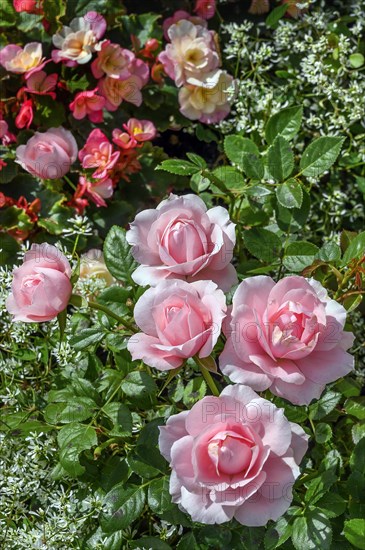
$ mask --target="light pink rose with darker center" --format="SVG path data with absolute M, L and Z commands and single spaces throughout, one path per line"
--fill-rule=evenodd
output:
M 23 264 L 14 270 L 14 276 L 12 284 L 12 292 L 7 299 L 6 304 L 7 309 L 14 317 L 14 321 L 33 322 L 42 322 L 51 320 L 67 307 L 72 291 L 72 286 L 70 281 L 71 273 L 71 267 L 66 257 L 55 247 L 46 243 L 41 245 L 33 244 L 29 252 L 25 254 Z
M 246 279 L 239 286 L 234 295 L 231 322 L 227 330 L 228 338 L 223 352 L 219 360 L 221 370 L 234 382 L 246 384 L 259 391 L 269 388 L 273 393 L 299 405 L 308 404 L 315 398 L 319 398 L 324 389 L 325 385 L 346 375 L 354 368 L 354 359 L 346 350 L 351 347 L 354 339 L 353 334 L 344 330 L 346 311 L 341 305 L 328 297 L 327 292 L 318 281 L 298 276 L 289 276 L 276 283 L 268 276 L 258 276 Z
M 202 358 L 209 356 L 213 349 L 221 332 L 222 321 L 225 316 L 226 309 L 225 296 L 212 281 L 201 281 L 193 283 L 188 283 L 184 281 L 177 280 L 162 282 L 155 287 L 147 290 L 138 301 L 134 310 L 135 322 L 143 332 L 132 336 L 127 344 L 133 360 L 141 359 L 149 366 L 162 370 L 167 370 L 176 368 L 182 364 L 184 360 L 197 354 Z
M 20 164 L 23 168 L 32 174 L 43 179 L 58 179 L 67 173 L 77 157 L 78 150 L 76 141 L 71 132 L 61 127 L 57 128 L 51 128 L 44 133 L 36 132 L 26 145 L 20 145 L 16 150 L 16 162 Z
M 218 206 L 208 210 L 200 198 L 191 194 L 179 197 L 171 194 L 169 198 L 161 202 L 156 209 L 145 210 L 138 214 L 126 235 L 127 240 L 132 246 L 132 253 L 135 259 L 141 264 L 132 275 L 133 279 L 140 285 L 156 285 L 160 280 L 173 278 L 184 279 L 189 281 L 206 279 L 215 281 L 222 290 L 227 291 L 237 282 L 236 270 L 231 263 L 235 241 L 235 225 L 230 220 L 225 208 Z
M 166 427 L 160 427 L 159 447 L 162 454 L 170 464 L 172 471 L 170 482 L 170 493 L 173 501 L 195 521 L 207 524 L 223 523 L 234 518 L 245 526 L 263 526 L 270 520 L 277 520 L 289 508 L 292 498 L 292 486 L 300 473 L 299 465 L 308 447 L 307 437 L 301 427 L 287 420 L 283 411 L 270 402 L 261 398 L 247 386 L 233 385 L 225 388 L 219 397 L 206 397 L 194 405 L 192 409 L 169 417 Z

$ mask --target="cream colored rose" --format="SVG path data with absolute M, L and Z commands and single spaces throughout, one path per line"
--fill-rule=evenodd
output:
M 227 116 L 230 110 L 231 104 L 235 95 L 235 83 L 233 77 L 223 70 L 218 69 L 210 73 L 202 80 L 196 79 L 192 79 L 189 84 L 181 88 L 179 95 L 180 110 L 183 115 L 192 120 L 197 120 L 209 124 L 218 122 Z
M 91 249 L 86 253 L 81 255 L 80 262 L 80 279 L 87 279 L 91 277 L 95 278 L 104 279 L 107 285 L 110 286 L 115 283 L 115 280 L 108 270 L 104 261 L 103 254 L 101 250 L 95 249 Z

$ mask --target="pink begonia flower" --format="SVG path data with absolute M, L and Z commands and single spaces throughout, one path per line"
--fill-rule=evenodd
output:
M 74 66 L 78 64 L 84 64 L 89 62 L 96 47 L 106 30 L 106 21 L 103 16 L 94 11 L 89 11 L 85 16 L 75 18 L 71 21 L 70 26 L 64 26 L 59 33 L 56 33 L 52 38 L 54 46 L 59 49 L 52 51 L 52 58 L 56 63 L 62 61 L 68 66 Z
M 191 83 L 181 88 L 179 92 L 179 96 L 180 112 L 186 117 L 191 120 L 198 120 L 203 123 L 210 124 L 219 122 L 229 114 L 236 92 L 236 84 L 232 76 L 225 71 L 218 69 L 205 76 L 203 81 L 191 79 Z
M 81 175 L 79 179 L 79 184 L 82 189 L 82 194 L 86 194 L 97 206 L 101 206 L 106 207 L 107 205 L 104 199 L 112 197 L 114 191 L 113 184 L 112 180 L 108 177 L 102 180 L 98 180 L 94 182 L 90 182 L 88 179 Z
M 194 11 L 198 16 L 204 19 L 210 19 L 214 16 L 216 8 L 216 0 L 196 0 L 195 4 Z
M 179 508 L 190 515 L 193 521 L 208 524 L 219 524 L 235 519 L 243 525 L 251 527 L 265 526 L 269 520 L 276 520 L 286 512 L 292 502 L 292 488 L 300 473 L 299 465 L 308 447 L 308 437 L 298 424 L 288 421 L 283 410 L 278 408 L 272 403 L 260 397 L 248 387 L 241 385 L 226 386 L 219 397 L 208 396 L 197 402 L 190 410 L 169 417 L 165 426 L 160 427 L 159 447 L 162 454 L 170 464 L 172 471 L 170 482 L 170 492 L 173 502 L 178 504 Z
M 156 287 L 148 289 L 137 302 L 134 309 L 135 322 L 143 332 L 133 335 L 129 340 L 127 346 L 133 360 L 141 359 L 148 365 L 162 371 L 178 368 L 186 358 L 192 357 L 197 354 L 201 358 L 208 357 L 212 351 L 220 334 L 222 322 L 225 316 L 226 308 L 225 296 L 213 281 L 200 281 L 189 283 L 179 280 L 171 280 L 159 283 Z
M 76 141 L 71 132 L 61 127 L 48 129 L 45 133 L 36 132 L 25 145 L 18 146 L 16 150 L 16 162 L 31 174 L 43 179 L 58 179 L 67 173 L 77 157 L 78 150 Z
M 123 124 L 124 131 L 117 129 L 113 129 L 113 142 L 120 147 L 124 149 L 128 149 L 139 146 L 145 141 L 152 140 L 156 135 L 157 130 L 153 123 L 147 120 L 140 120 L 132 118 L 125 124 Z
M 97 95 L 97 88 L 90 91 L 85 91 L 77 93 L 75 97 L 73 102 L 70 103 L 70 110 L 72 111 L 74 118 L 79 120 L 84 118 L 87 116 L 91 122 L 98 123 L 103 122 L 103 114 L 102 110 L 104 107 L 106 101 L 104 97 Z
M 25 76 L 30 76 L 36 70 L 42 69 L 45 65 L 44 58 L 42 58 L 42 43 L 33 42 L 25 45 L 24 48 L 13 44 L 6 45 L 0 52 L 0 63 L 7 71 L 18 74 L 25 74 Z
M 132 276 L 136 283 L 143 286 L 156 284 L 163 279 L 212 280 L 224 291 L 228 291 L 237 281 L 236 271 L 231 263 L 235 241 L 235 224 L 230 221 L 227 211 L 223 207 L 219 206 L 207 210 L 203 201 L 197 196 L 192 194 L 181 196 L 171 194 L 168 199 L 161 202 L 156 209 L 149 209 L 138 213 L 126 234 L 127 241 L 132 247 L 132 255 L 141 265 L 134 272 Z
M 15 123 L 16 127 L 20 129 L 25 128 L 29 128 L 32 122 L 33 118 L 33 102 L 31 99 L 24 101 L 17 116 L 15 120 Z
M 170 78 L 174 80 L 176 85 L 180 87 L 194 79 L 204 79 L 204 74 L 209 73 L 218 68 L 220 64 L 220 56 L 216 49 L 214 31 L 210 31 L 201 26 L 195 25 L 189 21 L 185 20 L 181 20 L 169 28 L 168 33 L 171 43 L 166 45 L 165 50 L 159 54 L 158 59 L 164 66 L 164 70 Z
M 141 90 L 143 86 L 142 80 L 137 76 L 133 75 L 125 80 L 121 80 L 109 77 L 106 77 L 100 80 L 98 84 L 99 93 L 106 99 L 105 108 L 109 111 L 116 111 L 122 102 L 127 101 L 139 107 L 142 103 L 142 97 Z
M 120 44 L 114 44 L 109 41 L 111 40 L 105 40 L 99 44 L 97 48 L 97 58 L 91 63 L 91 68 L 93 75 L 96 79 L 100 79 L 105 75 L 112 78 L 125 79 L 132 75 L 129 69 L 130 65 L 135 58 L 134 53 L 126 49 L 121 48 Z
M 172 16 L 164 20 L 163 25 L 164 38 L 168 41 L 169 39 L 168 33 L 168 29 L 174 24 L 184 19 L 189 21 L 196 25 L 201 25 L 199 26 L 207 27 L 207 21 L 200 17 L 194 16 L 187 12 L 183 10 L 177 10 Z
M 46 243 L 40 244 L 33 244 L 30 250 L 25 255 L 23 264 L 14 270 L 14 276 L 12 284 L 12 292 L 6 300 L 7 311 L 14 316 L 14 321 L 33 322 L 39 322 L 50 321 L 66 308 L 72 292 L 72 286 L 70 281 L 71 273 L 71 267 L 66 257 L 55 247 Z
M 44 71 L 37 71 L 31 75 L 27 78 L 25 91 L 35 94 L 40 95 L 50 95 L 54 99 L 56 98 L 56 94 L 53 92 L 56 86 L 58 77 L 56 73 L 49 75 Z
M 42 3 L 43 5 L 43 0 L 13 0 L 13 4 L 15 11 L 19 13 L 24 12 L 26 12 L 32 14 L 36 14 L 38 15 L 43 14 L 43 10 Z
M 96 168 L 92 175 L 93 178 L 100 179 L 105 179 L 108 175 L 108 170 L 111 170 L 115 165 L 121 153 L 113 150 L 113 146 L 103 132 L 98 129 L 94 129 L 90 134 L 84 146 L 79 153 L 79 159 L 85 169 Z
M 271 392 L 298 405 L 307 405 L 314 399 L 319 398 L 326 385 L 348 374 L 354 368 L 354 359 L 346 350 L 352 346 L 354 335 L 350 332 L 345 332 L 346 311 L 343 306 L 328 297 L 327 292 L 319 282 L 299 276 L 289 276 L 276 283 L 268 276 L 257 276 L 245 279 L 239 286 L 234 295 L 231 321 L 226 345 L 219 359 L 220 369 L 234 382 L 246 384 L 259 391 L 269 388 Z

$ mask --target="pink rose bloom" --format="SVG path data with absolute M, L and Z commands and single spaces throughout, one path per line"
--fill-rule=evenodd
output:
M 44 71 L 37 71 L 27 78 L 25 91 L 35 94 L 40 95 L 50 95 L 54 99 L 56 98 L 56 94 L 53 92 L 56 86 L 58 77 L 56 73 L 49 75 Z
M 18 74 L 25 74 L 25 76 L 29 76 L 36 70 L 40 70 L 45 65 L 44 60 L 42 57 L 42 43 L 33 42 L 25 45 L 24 48 L 13 44 L 9 44 L 0 51 L 0 63 L 7 71 Z
M 84 176 L 80 176 L 79 183 L 82 191 L 82 195 L 84 194 L 90 198 L 98 207 L 106 207 L 107 205 L 104 199 L 112 197 L 114 191 L 112 179 L 107 178 L 93 182 L 88 181 Z
M 169 418 L 165 427 L 160 427 L 159 447 L 162 454 L 170 464 L 172 471 L 170 482 L 170 492 L 173 502 L 190 515 L 194 521 L 206 524 L 221 524 L 234 518 L 243 525 L 252 527 L 263 526 L 270 520 L 276 520 L 286 512 L 292 500 L 292 488 L 300 472 L 299 465 L 308 447 L 308 437 L 299 425 L 288 421 L 283 412 L 272 403 L 260 397 L 247 386 L 233 385 L 225 388 L 219 397 L 207 396 L 194 405 L 190 411 L 184 411 Z
M 110 77 L 106 77 L 100 80 L 98 84 L 99 92 L 106 100 L 105 107 L 108 111 L 116 111 L 123 101 L 127 101 L 139 107 L 142 103 L 142 97 L 141 90 L 143 86 L 143 81 L 137 76 L 133 75 L 125 80 L 116 79 Z
M 203 74 L 209 73 L 220 66 L 220 58 L 215 46 L 215 33 L 199 25 L 195 25 L 189 21 L 182 20 L 168 28 L 168 33 L 171 43 L 166 45 L 165 50 L 159 54 L 158 59 L 163 65 L 166 73 L 179 87 L 191 81 L 191 79 L 201 79 Z
M 79 153 L 79 159 L 85 169 L 96 168 L 96 169 L 92 175 L 93 178 L 100 179 L 105 179 L 108 175 L 108 170 L 111 170 L 115 165 L 121 153 L 113 150 L 113 146 L 103 132 L 98 129 L 94 129 L 90 134 L 84 146 Z
M 196 0 L 194 11 L 198 16 L 204 19 L 210 19 L 214 16 L 216 8 L 216 1 L 214 0 Z
M 45 133 L 36 132 L 29 140 L 26 145 L 21 145 L 16 148 L 16 162 L 20 164 L 26 171 L 42 179 L 57 179 L 62 177 L 69 171 L 71 166 L 76 160 L 78 151 L 76 141 L 71 132 L 61 127 L 48 129 Z
M 62 61 L 68 66 L 74 66 L 78 64 L 84 64 L 90 61 L 98 43 L 106 31 L 106 19 L 96 12 L 90 11 L 83 16 L 75 18 L 71 21 L 70 26 L 64 26 L 59 33 L 56 33 L 52 38 L 54 46 L 59 49 L 52 51 L 52 58 L 56 63 Z
M 72 292 L 72 286 L 70 281 L 71 273 L 71 267 L 66 257 L 55 247 L 46 243 L 40 244 L 33 244 L 29 252 L 25 254 L 23 264 L 14 270 L 14 276 L 12 284 L 12 292 L 7 299 L 6 304 L 7 309 L 14 317 L 14 321 L 33 322 L 42 322 L 52 320 L 62 311 L 66 308 Z
M 161 202 L 156 209 L 144 210 L 137 215 L 126 235 L 127 240 L 132 247 L 132 253 L 135 259 L 141 264 L 134 272 L 132 276 L 136 283 L 143 286 L 148 285 L 155 285 L 163 279 L 212 280 L 224 291 L 228 291 L 237 281 L 236 271 L 231 263 L 235 241 L 235 225 L 230 221 L 227 211 L 223 207 L 219 206 L 207 210 L 205 204 L 198 196 L 190 194 L 179 197 L 171 194 L 168 199 Z
M 134 309 L 135 322 L 143 332 L 136 334 L 130 338 L 127 346 L 133 360 L 141 359 L 148 365 L 162 371 L 173 369 L 180 366 L 184 360 L 197 354 L 201 358 L 208 357 L 212 351 L 220 335 L 222 322 L 225 316 L 226 308 L 225 296 L 212 281 L 200 281 L 189 283 L 180 280 L 162 281 L 154 288 L 148 289 L 137 302 Z
M 29 128 L 32 122 L 33 118 L 33 102 L 30 98 L 29 100 L 24 101 L 17 116 L 15 120 L 15 124 L 17 128 L 21 129 L 27 127 L 25 128 Z
M 276 283 L 269 277 L 265 276 L 249 277 L 241 283 L 234 294 L 231 323 L 227 342 L 219 360 L 221 371 L 234 382 L 246 384 L 259 391 L 269 388 L 271 392 L 298 405 L 308 405 L 314 398 L 319 398 L 326 385 L 348 374 L 354 368 L 354 359 L 346 350 L 351 347 L 354 337 L 352 333 L 344 331 L 346 311 L 340 304 L 329 298 L 326 291 L 318 281 L 297 276 L 289 276 Z
M 135 57 L 134 53 L 126 49 L 122 49 L 120 45 L 111 43 L 110 40 L 104 40 L 98 47 L 97 57 L 90 66 L 94 77 L 99 79 L 106 75 L 112 78 L 117 78 L 124 79 L 128 78 L 131 74 L 129 67 Z
M 183 10 L 177 10 L 172 16 L 164 20 L 163 25 L 164 38 L 168 41 L 169 39 L 168 33 L 168 29 L 174 24 L 184 19 L 189 21 L 196 25 L 199 25 L 207 28 L 207 24 L 206 20 L 200 17 L 191 15 L 191 14 Z
M 105 105 L 105 98 L 97 95 L 97 89 L 89 91 L 85 91 L 77 93 L 72 103 L 70 103 L 70 110 L 72 111 L 74 118 L 79 120 L 84 118 L 87 116 L 91 122 L 97 123 L 101 123 L 103 120 L 103 114 L 102 110 Z
M 218 69 L 205 76 L 203 80 L 195 79 L 191 79 L 190 83 L 180 89 L 179 96 L 180 112 L 187 118 L 191 120 L 198 120 L 203 123 L 210 124 L 216 123 L 224 119 L 229 113 L 235 96 L 236 90 L 235 82 L 232 76 L 225 71 Z

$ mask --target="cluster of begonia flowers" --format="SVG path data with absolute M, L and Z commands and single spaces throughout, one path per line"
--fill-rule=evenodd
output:
M 160 428 L 159 449 L 171 465 L 170 492 L 173 501 L 195 521 L 208 524 L 225 522 L 233 518 L 244 525 L 259 526 L 278 519 L 291 505 L 293 484 L 300 473 L 299 465 L 308 447 L 308 437 L 302 428 L 285 417 L 284 410 L 254 392 L 266 390 L 297 405 L 308 404 L 321 395 L 326 385 L 349 373 L 354 367 L 353 357 L 346 351 L 353 344 L 353 334 L 345 331 L 346 309 L 328 296 L 326 289 L 317 281 L 299 276 L 287 276 L 277 282 L 267 276 L 248 277 L 238 285 L 233 295 L 232 307 L 227 308 L 225 292 L 238 282 L 232 261 L 235 242 L 235 228 L 226 210 L 220 206 L 208 209 L 200 198 L 194 195 L 170 196 L 155 208 L 139 212 L 126 234 L 133 256 L 140 265 L 131 275 L 137 284 L 149 287 L 135 304 L 134 319 L 140 330 L 129 337 L 127 346 L 133 358 L 161 371 L 183 368 L 188 358 L 194 358 L 203 371 L 223 330 L 225 337 L 224 348 L 218 359 L 220 371 L 233 382 L 218 393 L 205 397 L 188 410 L 170 417 L 165 427 Z M 54 246 L 33 244 L 22 265 L 14 270 L 12 292 L 7 300 L 7 308 L 16 321 L 35 322 L 49 321 L 66 308 L 72 292 L 71 267 L 65 256 Z
M 181 113 L 188 118 L 209 124 L 218 122 L 228 116 L 235 94 L 235 83 L 233 77 L 221 68 L 221 59 L 218 44 L 218 38 L 215 31 L 208 30 L 206 20 L 214 15 L 215 9 L 215 2 L 209 1 L 197 1 L 195 11 L 197 15 L 192 15 L 182 10 L 176 11 L 173 16 L 164 21 L 163 26 L 165 39 L 169 42 L 163 51 L 159 54 L 158 59 L 163 66 L 165 72 L 175 83 L 179 90 L 179 101 Z

